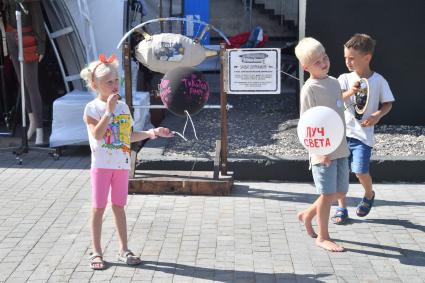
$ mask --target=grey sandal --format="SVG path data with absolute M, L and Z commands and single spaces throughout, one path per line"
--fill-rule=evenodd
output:
M 126 263 L 127 265 L 134 266 L 139 265 L 141 262 L 141 260 L 139 256 L 135 256 L 133 252 L 129 250 L 128 250 L 123 253 L 124 254 L 119 254 L 117 255 L 117 259 L 118 261 Z
M 89 258 L 90 262 L 90 267 L 94 270 L 104 270 L 105 268 L 105 262 L 103 261 L 103 257 L 102 255 L 97 253 L 92 253 Z M 100 258 L 100 261 L 95 260 L 98 258 Z

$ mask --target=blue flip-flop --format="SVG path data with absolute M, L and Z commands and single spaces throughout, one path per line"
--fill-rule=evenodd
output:
M 375 192 L 373 192 L 373 197 L 370 199 L 363 197 L 362 201 L 358 204 L 356 212 L 357 216 L 362 217 L 367 216 L 372 208 L 374 202 L 375 196 Z
M 331 217 L 332 222 L 337 225 L 342 225 L 346 223 L 349 217 L 348 216 L 348 211 L 346 208 L 338 207 L 337 206 L 336 211 L 333 217 Z

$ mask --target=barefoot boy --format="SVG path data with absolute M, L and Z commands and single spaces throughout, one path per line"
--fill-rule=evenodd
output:
M 328 226 L 331 204 L 339 198 L 344 197 L 348 190 L 349 173 L 348 166 L 348 161 L 349 151 L 345 138 L 338 147 L 333 153 L 326 156 L 310 155 L 310 163 L 312 166 L 312 173 L 315 185 L 317 190 L 320 195 L 314 203 L 306 210 L 298 214 L 298 219 L 305 224 L 307 232 L 311 237 L 316 238 L 316 244 L 327 251 L 340 252 L 345 249 L 331 240 L 328 231 Z M 304 39 L 299 42 L 295 50 L 296 55 L 303 69 L 310 73 L 310 77 L 305 83 L 301 90 L 300 98 L 301 108 L 301 115 L 310 108 L 317 106 L 326 106 L 336 111 L 344 122 L 344 112 L 343 103 L 340 86 L 338 82 L 335 78 L 328 76 L 330 64 L 329 59 L 322 44 L 313 38 L 309 37 Z M 318 234 L 314 232 L 311 221 L 317 214 Z

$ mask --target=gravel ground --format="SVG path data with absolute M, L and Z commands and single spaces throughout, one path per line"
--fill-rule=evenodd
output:
M 235 107 L 228 112 L 228 122 L 229 158 L 259 158 L 263 157 L 274 158 L 284 158 L 290 156 L 307 157 L 307 153 L 298 140 L 296 130 L 298 116 L 296 107 L 295 94 L 274 95 L 260 96 L 256 95 L 228 96 L 228 103 Z M 171 139 L 166 148 L 165 155 L 170 156 L 181 155 L 195 157 L 210 157 L 214 155 L 215 140 L 220 138 L 220 114 L 218 110 L 204 110 L 192 117 L 199 140 L 195 140 L 190 124 L 186 130 L 187 142 L 180 138 Z M 425 126 L 387 125 L 379 125 L 374 128 L 376 142 L 373 152 L 373 156 L 425 156 Z M 185 120 L 167 112 L 164 124 L 174 130 L 182 132 Z M 208 104 L 218 104 L 219 100 L 216 95 L 210 98 Z

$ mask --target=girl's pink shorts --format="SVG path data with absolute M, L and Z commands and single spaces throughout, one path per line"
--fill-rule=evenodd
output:
M 117 169 L 91 168 L 90 172 L 91 176 L 92 194 L 92 208 L 105 208 L 107 204 L 109 192 L 111 188 L 111 200 L 112 204 L 120 206 L 125 206 L 127 202 L 128 189 L 128 185 L 129 171 L 127 170 Z

